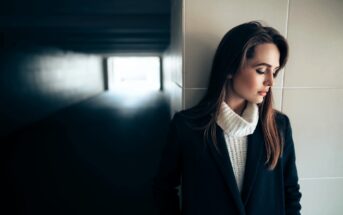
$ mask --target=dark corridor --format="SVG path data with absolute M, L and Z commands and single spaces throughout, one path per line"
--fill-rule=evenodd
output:
M 171 0 L 105 0 L 101 1 L 83 0 L 29 0 L 5 0 L 0 2 L 0 160 L 2 182 L 0 186 L 0 213 L 5 215 L 20 214 L 46 215 L 55 214 L 124 214 L 155 214 L 152 199 L 151 187 L 152 179 L 157 167 L 170 118 L 169 99 L 162 91 L 146 94 L 115 93 L 107 91 L 108 85 L 106 59 L 114 55 L 147 56 L 163 56 L 170 43 L 170 22 Z

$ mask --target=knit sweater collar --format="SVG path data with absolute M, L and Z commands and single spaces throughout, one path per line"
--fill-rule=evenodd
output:
M 216 123 L 222 128 L 225 133 L 226 134 L 230 136 L 239 136 L 237 137 L 245 136 L 249 135 L 253 133 L 257 125 L 258 119 L 258 108 L 257 104 L 256 104 L 249 102 L 248 103 L 242 115 L 243 116 L 241 116 L 236 113 L 224 102 L 221 105 L 219 114 Z

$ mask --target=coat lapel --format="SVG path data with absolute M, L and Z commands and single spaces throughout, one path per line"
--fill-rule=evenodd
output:
M 264 144 L 264 140 L 262 130 L 261 123 L 259 122 L 253 134 L 249 135 L 248 138 L 248 144 L 247 157 L 245 171 L 243 186 L 241 196 L 242 194 L 242 198 L 244 205 L 246 205 L 248 201 L 250 195 L 253 189 L 254 184 L 258 175 L 262 170 L 264 160 L 262 159 L 263 151 L 265 148 Z
M 216 130 L 217 143 L 218 151 L 216 148 L 213 142 L 210 137 L 207 142 L 209 145 L 210 150 L 214 157 L 216 162 L 217 163 L 222 174 L 223 175 L 236 204 L 240 212 L 240 214 L 245 214 L 245 211 L 243 203 L 238 189 L 234 175 L 234 174 L 229 156 L 224 137 L 223 131 L 217 124 Z

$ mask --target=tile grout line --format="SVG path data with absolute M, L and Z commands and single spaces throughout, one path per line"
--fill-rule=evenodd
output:
M 304 181 L 319 180 L 335 180 L 339 179 L 338 180 L 342 179 L 343 181 L 343 177 L 317 177 L 317 178 L 315 177 L 313 178 L 300 178 L 299 181 Z
M 324 90 L 322 89 L 327 90 L 342 90 L 343 88 L 339 87 L 273 87 L 273 89 L 319 89 Z
M 286 69 L 285 67 L 284 70 L 282 80 L 282 85 L 281 102 L 281 112 L 283 112 L 284 107 L 282 106 L 284 106 L 285 90 L 284 91 L 285 87 L 284 88 L 285 84 Z M 285 35 L 286 33 L 286 38 L 288 41 L 288 31 L 289 19 L 290 3 L 291 0 L 288 0 L 287 2 L 287 6 L 286 21 L 285 26 L 286 24 Z

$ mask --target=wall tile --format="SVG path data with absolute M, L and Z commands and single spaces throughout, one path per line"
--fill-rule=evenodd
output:
M 274 104 L 274 109 L 276 109 L 280 111 L 282 111 L 282 95 L 283 91 L 282 93 L 282 88 L 273 88 Z
M 203 97 L 205 95 L 206 91 L 206 89 L 185 89 L 185 108 L 190 108 L 197 104 Z
M 288 33 L 288 38 L 291 50 L 290 59 L 285 78 L 285 86 L 290 87 L 320 87 L 343 88 L 343 74 L 337 64 L 343 61 L 343 30 L 342 26 L 343 14 L 343 1 L 301 0 L 303 1 L 291 0 L 290 5 L 290 9 Z
M 343 118 L 340 113 L 343 105 L 343 89 L 284 89 L 283 106 L 283 110 L 290 118 L 293 129 L 293 135 L 296 146 L 298 168 L 300 177 L 343 177 L 343 157 L 341 156 L 343 149 L 341 132 L 343 128 Z
M 301 211 L 303 215 L 341 215 L 343 211 L 342 197 L 343 193 L 343 178 L 334 178 L 332 179 L 322 179 L 300 180 L 301 191 L 303 195 L 301 201 L 302 207 L 302 211 Z

